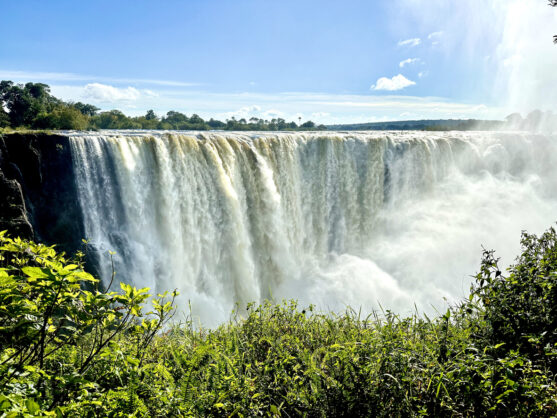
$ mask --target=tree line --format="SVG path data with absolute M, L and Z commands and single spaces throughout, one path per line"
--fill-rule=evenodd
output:
M 5 80 L 0 82 L 0 128 L 14 128 L 69 130 L 126 129 L 196 130 L 210 130 L 214 129 L 242 131 L 258 130 L 263 131 L 292 130 L 326 130 L 325 125 L 317 125 L 311 121 L 297 123 L 293 121 L 288 122 L 282 118 L 274 118 L 270 120 L 253 117 L 249 119 L 232 117 L 224 122 L 212 118 L 206 121 L 197 114 L 189 116 L 177 111 L 170 111 L 160 118 L 153 110 L 148 110 L 144 116 L 131 117 L 118 110 L 102 111 L 96 106 L 80 102 L 66 102 L 53 96 L 47 84 L 30 82 L 25 84 L 19 84 Z

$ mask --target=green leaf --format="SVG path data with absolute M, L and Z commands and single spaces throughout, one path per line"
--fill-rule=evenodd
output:
M 88 273 L 83 271 L 73 271 L 72 274 L 72 276 L 74 276 L 82 280 L 94 282 L 97 282 L 98 280 Z
M 138 365 L 139 367 L 139 360 L 130 356 L 127 356 L 126 359 L 127 362 L 137 367 Z
M 11 403 L 9 399 L 5 396 L 4 395 L 0 395 L 0 411 L 6 410 L 10 408 L 11 407 Z
M 43 269 L 38 267 L 23 267 L 22 270 L 27 276 L 34 278 L 48 278 L 52 276 L 49 274 L 47 269 Z
M 30 398 L 25 401 L 26 409 L 32 414 L 36 414 L 38 411 L 39 413 L 40 408 L 39 404 L 34 401 L 34 400 Z

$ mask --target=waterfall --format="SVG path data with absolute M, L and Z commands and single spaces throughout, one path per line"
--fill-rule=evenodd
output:
M 539 232 L 557 220 L 557 156 L 554 137 L 529 134 L 489 133 L 355 132 L 267 133 L 117 132 L 72 134 L 71 138 L 72 155 L 86 238 L 97 255 L 98 268 L 105 282 L 113 274 L 107 252 L 113 250 L 117 279 L 158 292 L 178 288 L 182 309 L 190 302 L 194 313 L 210 326 L 227 319 L 235 305 L 271 299 L 293 298 L 335 311 L 349 305 L 367 311 L 380 307 L 398 310 L 435 308 L 466 294 L 481 257 L 481 245 L 496 249 L 511 262 L 519 247 L 520 230 Z

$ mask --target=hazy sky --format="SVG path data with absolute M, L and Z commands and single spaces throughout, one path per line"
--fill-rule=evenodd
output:
M 548 7 L 546 0 L 346 0 L 342 1 L 316 0 L 187 0 L 52 1 L 0 0 L 2 22 L 0 29 L 0 79 L 19 81 L 40 81 L 51 85 L 54 94 L 65 99 L 92 103 L 103 109 L 118 108 L 129 114 L 141 114 L 151 108 L 161 115 L 170 109 L 224 119 L 231 116 L 302 118 L 326 123 L 429 118 L 501 118 L 515 110 L 525 112 L 537 107 L 547 111 L 557 105 L 557 46 L 552 45 L 552 34 L 557 32 L 557 10 Z

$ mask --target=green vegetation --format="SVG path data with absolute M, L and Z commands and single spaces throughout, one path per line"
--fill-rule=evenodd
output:
M 419 120 L 394 121 L 352 124 L 327 125 L 327 128 L 333 130 L 413 130 L 438 131 L 477 131 L 500 130 L 543 131 L 553 131 L 557 125 L 557 116 L 550 111 L 544 112 L 537 110 L 528 113 L 524 119 L 520 113 L 513 113 L 507 116 L 504 121 L 469 119 L 465 120 L 459 119 Z
M 501 121 L 480 120 L 472 119 L 465 120 L 453 119 L 446 120 L 442 119 L 437 120 L 418 120 L 396 121 L 377 122 L 354 124 L 329 125 L 328 128 L 334 130 L 423 130 L 438 131 L 459 130 L 463 131 L 472 130 L 504 129 L 505 122 Z
M 140 306 L 147 303 L 147 291 L 123 284 L 120 292 L 101 292 L 95 279 L 83 271 L 82 254 L 70 262 L 52 248 L 0 235 L 0 413 L 7 417 L 50 416 L 336 416 L 553 416 L 557 415 L 557 325 L 557 234 L 552 228 L 540 237 L 523 233 L 522 253 L 506 275 L 499 271 L 494 253 L 486 250 L 469 299 L 434 319 L 416 314 L 405 319 L 389 311 L 365 317 L 351 310 L 342 315 L 318 314 L 312 306 L 302 311 L 295 303 L 252 305 L 237 311 L 229 322 L 213 330 L 195 328 L 190 317 L 184 324 L 164 325 L 173 311 L 172 300 L 155 300 L 152 312 L 144 314 Z
M 118 110 L 99 112 L 98 108 L 92 105 L 79 102 L 75 103 L 67 103 L 51 95 L 49 86 L 41 83 L 29 83 L 22 85 L 5 80 L 0 82 L 0 129 L 22 129 L 85 130 L 108 129 L 152 129 L 175 130 L 209 130 L 213 129 L 243 131 L 255 130 L 266 131 L 289 130 L 322 130 L 327 129 L 322 125 L 317 126 L 314 122 L 310 121 L 298 125 L 294 122 L 287 122 L 283 119 L 279 118 L 268 120 L 253 118 L 249 120 L 232 118 L 224 122 L 212 119 L 205 121 L 199 115 L 194 114 L 189 117 L 179 112 L 170 111 L 160 119 L 153 110 L 148 110 L 145 116 L 135 117 L 129 117 Z

